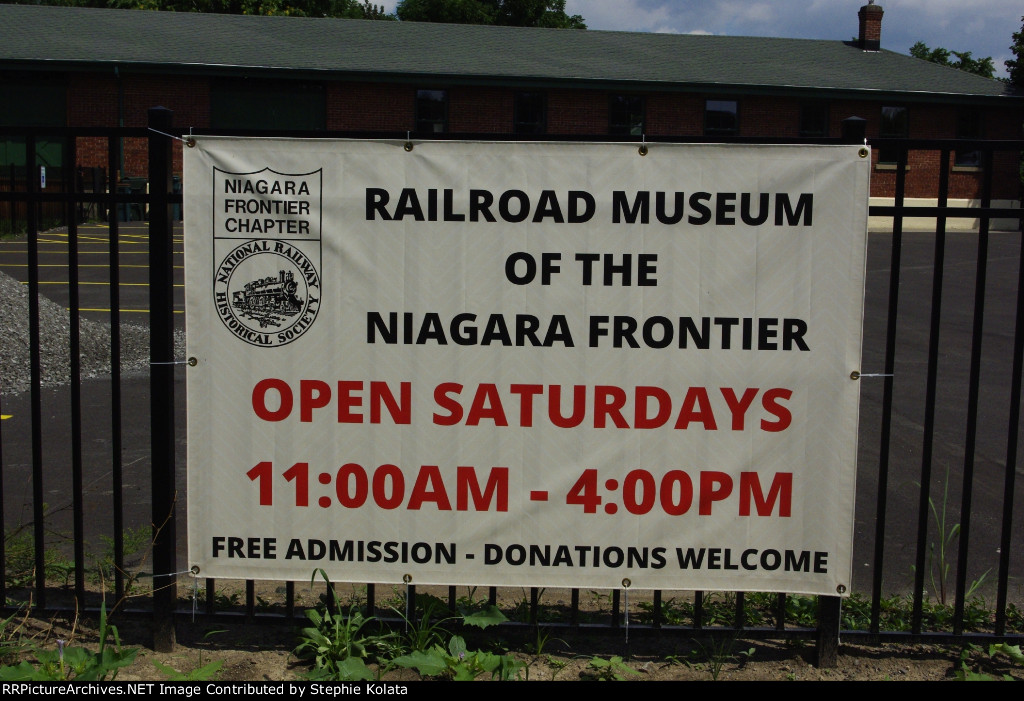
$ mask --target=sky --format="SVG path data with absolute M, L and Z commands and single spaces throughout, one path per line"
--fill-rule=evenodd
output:
M 858 11 L 868 0 L 567 0 L 566 12 L 583 16 L 590 30 L 609 30 L 843 40 L 855 38 L 858 32 Z M 875 0 L 884 10 L 881 40 L 882 48 L 906 54 L 914 43 L 921 40 L 931 48 L 942 47 L 952 51 L 970 51 L 975 58 L 993 57 L 997 77 L 1006 77 L 1004 61 L 1013 57 L 1010 48 L 1013 33 L 1021 30 L 1024 2 L 1019 0 Z M 394 11 L 395 0 L 382 3 L 388 11 Z

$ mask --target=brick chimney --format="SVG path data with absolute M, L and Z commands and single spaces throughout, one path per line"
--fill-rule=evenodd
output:
M 859 32 L 858 45 L 865 51 L 880 51 L 881 24 L 884 11 L 880 6 L 874 4 L 874 0 L 869 0 L 868 4 L 860 8 L 858 13 L 859 23 Z

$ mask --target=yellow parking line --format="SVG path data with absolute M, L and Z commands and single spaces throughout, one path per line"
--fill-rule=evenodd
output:
M 109 250 L 100 250 L 96 251 L 84 250 L 79 250 L 78 255 L 104 255 L 109 254 Z M 0 246 L 0 255 L 8 253 L 19 254 L 27 254 L 27 249 L 5 249 Z M 145 254 L 149 251 L 141 250 L 124 250 L 119 248 L 117 253 L 125 255 L 134 255 Z M 171 251 L 175 255 L 183 255 L 183 251 Z M 53 251 L 41 251 L 40 254 L 53 254 Z M 66 252 L 66 246 L 64 246 L 58 253 L 62 253 Z

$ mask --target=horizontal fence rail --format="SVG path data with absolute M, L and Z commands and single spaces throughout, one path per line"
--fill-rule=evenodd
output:
M 994 157 L 1019 161 L 1024 141 L 870 140 L 870 146 L 895 151 L 893 204 L 871 204 L 869 216 L 891 218 L 891 224 L 870 237 L 859 470 L 858 517 L 856 556 L 861 583 L 850 599 L 804 597 L 778 593 L 540 590 L 430 588 L 449 608 L 499 602 L 519 626 L 561 627 L 618 634 L 817 639 L 822 655 L 837 628 L 844 637 L 926 642 L 1024 640 L 1021 525 L 1014 523 L 1014 505 L 1023 498 L 1017 481 L 1022 361 L 1024 354 L 1024 276 L 1018 182 L 1016 204 L 993 206 Z M 174 357 L 175 305 L 182 295 L 174 286 L 180 213 L 180 148 L 167 113 L 155 112 L 151 129 L 58 129 L 0 128 L 0 139 L 24 146 L 20 163 L 0 166 L 0 227 L 17 258 L 3 258 L 27 289 L 28 390 L 3 392 L 0 413 L 14 407 L 17 430 L 29 440 L 14 442 L 9 422 L 0 423 L 0 517 L 4 525 L 2 594 L 8 613 L 29 606 L 39 612 L 98 608 L 102 592 L 108 590 L 122 615 L 154 616 L 157 639 L 173 642 L 174 613 L 291 623 L 323 594 L 336 608 L 356 603 L 372 615 L 400 620 L 424 591 L 411 586 L 386 591 L 371 582 L 343 594 L 304 582 L 285 582 L 272 593 L 253 582 L 223 583 L 191 576 L 178 549 L 186 506 L 181 452 L 182 406 L 174 397 L 182 378 Z M 950 167 L 937 169 L 937 204 L 907 204 L 906 181 L 910 154 L 936 151 L 941 165 L 964 147 L 981 153 L 977 206 L 949 206 Z M 144 241 L 145 257 L 151 370 L 141 381 L 122 369 L 123 335 L 132 323 L 121 310 L 132 244 Z M 41 318 L 54 268 L 66 275 L 67 383 L 50 389 Z M 94 323 L 105 325 L 108 366 L 98 384 L 82 378 L 82 327 Z M 206 131 L 211 134 L 268 136 L 408 139 L 408 133 Z M 45 189 L 36 155 L 39 139 L 61 142 L 61 163 L 46 165 Z M 87 310 L 80 296 L 90 282 L 108 288 L 104 312 Z M 794 143 L 786 140 L 662 137 L 644 142 Z M 926 310 L 919 325 L 910 329 L 905 322 L 910 301 Z M 927 232 L 905 230 L 905 221 L 935 220 Z M 967 217 L 979 222 L 967 235 L 949 225 Z M 890 560 L 911 551 L 908 569 L 893 572 Z M 54 230 L 60 232 L 62 264 L 49 252 Z M 994 221 L 1016 220 L 1013 231 L 993 231 Z M 511 135 L 459 135 L 442 138 L 512 139 Z M 551 140 L 608 140 L 602 137 L 550 136 Z M 801 139 L 797 143 L 842 143 L 839 139 Z M 985 514 L 976 513 L 976 493 L 985 498 Z M 107 250 L 86 251 L 99 236 Z M 952 332 L 966 347 L 953 349 Z

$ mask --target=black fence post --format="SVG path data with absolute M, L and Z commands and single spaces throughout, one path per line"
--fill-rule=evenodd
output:
M 817 617 L 818 621 L 817 636 L 817 667 L 822 668 L 835 668 L 838 663 L 839 634 L 841 617 L 841 598 L 833 596 L 819 596 Z M 866 120 L 858 117 L 850 117 L 842 121 L 842 142 L 849 144 L 863 144 L 866 136 Z M 863 206 L 869 206 L 866 201 Z
M 841 616 L 841 598 L 832 596 L 819 596 L 817 615 L 818 622 L 816 652 L 818 668 L 835 668 L 838 663 L 839 633 Z
M 153 643 L 155 651 L 168 652 L 173 650 L 176 642 L 174 620 L 177 596 L 176 575 L 176 490 L 175 477 L 173 272 L 172 226 L 169 196 L 172 190 L 172 141 L 169 136 L 173 113 L 162 106 L 148 110 L 149 137 L 148 159 L 150 194 L 149 246 L 150 302 L 152 502 L 154 588 L 153 599 Z
M 844 144 L 863 144 L 866 137 L 866 120 L 859 117 L 852 116 L 847 118 L 842 121 L 842 126 L 841 138 Z

